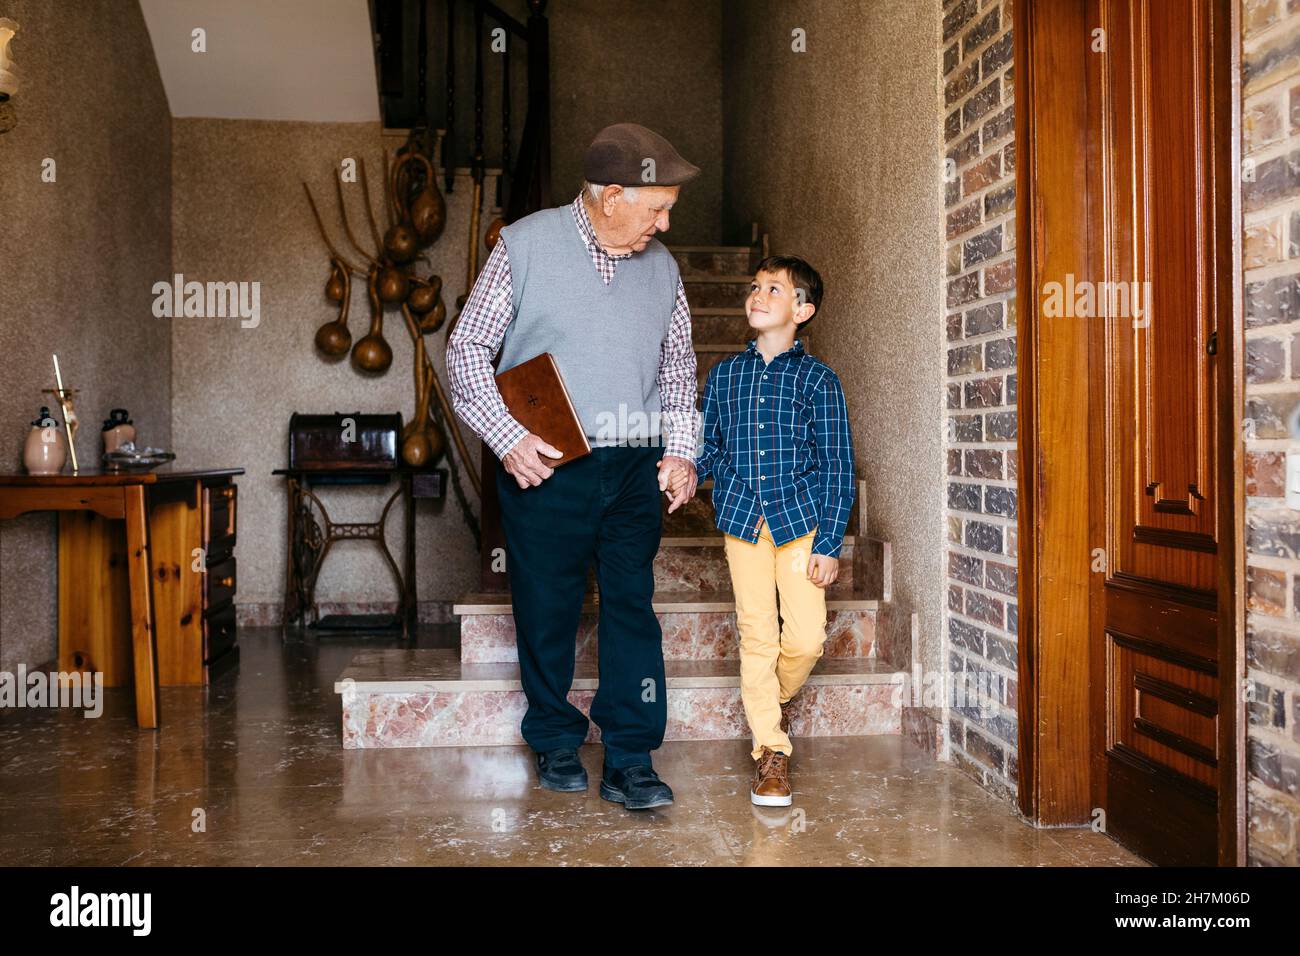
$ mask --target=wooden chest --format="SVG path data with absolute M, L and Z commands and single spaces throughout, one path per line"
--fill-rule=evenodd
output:
M 402 419 L 400 414 L 366 414 L 358 413 L 325 415 L 295 413 L 291 416 L 289 428 L 289 471 L 318 469 L 325 470 L 355 469 L 369 471 L 398 469 Z

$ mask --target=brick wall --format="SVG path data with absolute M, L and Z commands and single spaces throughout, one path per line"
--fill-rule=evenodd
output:
M 956 679 L 983 681 L 995 696 L 990 707 L 958 706 L 948 711 L 949 757 L 989 790 L 1011 799 L 1016 789 L 1017 544 L 1016 437 L 1015 160 L 1011 18 L 1013 4 L 1008 0 L 945 0 L 942 27 L 941 67 L 946 163 L 946 230 L 945 253 L 947 368 L 946 391 L 946 535 L 948 665 Z
M 1242 185 L 1246 390 L 1245 410 L 1246 484 L 1248 727 L 1247 733 L 1249 849 L 1250 863 L 1300 865 L 1300 602 L 1300 514 L 1283 506 L 1285 454 L 1300 453 L 1300 436 L 1287 421 L 1300 404 L 1300 4 L 1293 0 L 1244 0 L 1242 7 L 1243 59 Z

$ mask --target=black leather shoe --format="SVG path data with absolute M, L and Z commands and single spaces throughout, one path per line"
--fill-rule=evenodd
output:
M 652 767 L 647 765 L 638 765 L 626 768 L 603 767 L 600 795 L 605 800 L 622 804 L 629 810 L 647 809 L 673 804 L 673 794 L 669 786 L 660 780 Z
M 578 757 L 576 749 L 570 748 L 560 748 L 549 751 L 537 753 L 538 772 L 541 786 L 547 789 L 563 792 L 585 791 L 588 786 L 588 776 Z

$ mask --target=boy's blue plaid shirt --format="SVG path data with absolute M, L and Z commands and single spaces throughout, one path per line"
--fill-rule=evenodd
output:
M 703 447 L 695 462 L 699 479 L 714 478 L 713 500 L 717 526 L 724 533 L 752 542 L 757 541 L 759 516 L 765 516 L 775 543 L 779 546 L 817 529 L 812 553 L 838 557 L 855 490 L 851 435 L 844 395 L 838 377 L 826 364 L 806 353 L 798 338 L 793 347 L 766 364 L 753 339 L 744 352 L 724 360 L 711 369 L 706 382 L 703 412 Z

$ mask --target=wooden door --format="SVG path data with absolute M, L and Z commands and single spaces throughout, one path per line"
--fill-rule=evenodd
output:
M 1088 818 L 1114 838 L 1157 864 L 1198 865 L 1235 862 L 1238 852 L 1240 756 L 1238 559 L 1239 321 L 1233 308 L 1233 132 L 1231 0 L 1025 0 L 1023 49 L 1030 72 L 1022 101 L 1028 160 L 1021 172 L 1022 274 L 1040 301 L 1022 337 L 1021 376 L 1031 386 L 1022 411 L 1022 511 L 1024 604 L 1032 620 L 1022 636 L 1029 763 L 1021 782 L 1035 789 L 1021 804 L 1045 823 L 1077 818 L 1082 802 L 1078 778 L 1055 766 L 1038 736 L 1054 737 L 1080 753 L 1078 731 L 1049 728 L 1081 718 L 1086 727 Z M 1086 612 L 1073 624 L 1062 611 L 1086 591 Z M 1086 517 L 1086 576 L 1078 554 L 1081 511 Z M 1086 673 L 1086 711 L 1068 685 Z M 1057 430 L 1081 427 L 1086 434 L 1072 439 Z
M 1093 784 L 1096 806 L 1104 809 L 1107 833 L 1158 863 L 1212 866 L 1217 856 L 1223 680 L 1219 646 L 1220 614 L 1233 612 L 1232 586 L 1221 588 L 1220 565 L 1231 544 L 1232 491 L 1230 433 L 1223 428 L 1233 385 L 1218 342 L 1230 329 L 1229 133 L 1226 67 L 1228 0 L 1094 0 L 1091 19 L 1105 34 L 1093 34 L 1089 93 L 1094 154 L 1091 225 L 1095 320 L 1090 322 L 1089 418 L 1093 443 L 1090 524 L 1097 575 L 1090 592 Z

